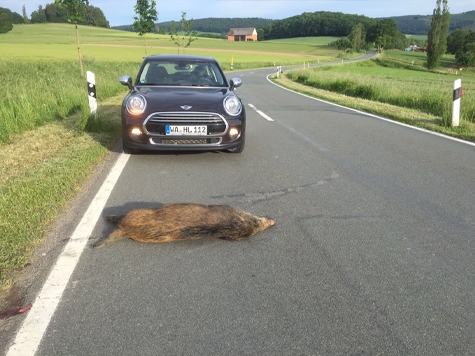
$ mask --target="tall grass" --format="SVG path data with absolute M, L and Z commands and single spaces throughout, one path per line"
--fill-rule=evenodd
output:
M 31 257 L 35 248 L 43 239 L 51 223 L 88 178 L 94 168 L 109 152 L 109 148 L 115 140 L 113 135 L 108 133 L 101 134 L 77 133 L 68 129 L 76 118 L 70 117 L 61 123 L 57 122 L 44 125 L 21 136 L 22 139 L 7 145 L 0 145 L 0 300 L 3 291 L 11 286 L 13 273 L 27 263 Z
M 292 80 L 305 85 L 346 95 L 417 110 L 440 117 L 442 125 L 449 125 L 451 121 L 453 97 L 453 82 L 456 77 L 451 75 L 432 73 L 425 71 L 421 68 L 413 68 L 406 63 L 398 65 L 391 61 L 377 59 L 361 63 L 302 70 L 288 71 L 287 76 Z M 471 122 L 475 122 L 475 78 L 468 77 L 463 79 L 464 95 L 461 110 L 461 118 Z
M 83 117 L 88 115 L 89 110 L 86 79 L 80 75 L 77 62 L 72 60 L 32 60 L 27 59 L 20 61 L 0 60 L 0 74 L 5 90 L 0 100 L 0 142 L 10 142 L 14 134 L 40 126 L 55 120 L 60 120 L 76 112 L 81 112 Z M 139 64 L 134 62 L 101 62 L 85 59 L 84 64 L 85 68 L 95 73 L 98 99 L 103 100 L 124 91 L 124 87 L 118 82 L 118 78 L 123 74 L 135 72 Z

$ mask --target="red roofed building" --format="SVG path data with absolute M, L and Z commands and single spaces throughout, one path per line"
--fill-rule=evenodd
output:
M 258 39 L 257 32 L 255 28 L 231 28 L 227 36 L 229 41 L 257 41 Z

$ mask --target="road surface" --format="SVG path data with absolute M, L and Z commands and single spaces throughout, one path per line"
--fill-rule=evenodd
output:
M 36 356 L 67 355 L 449 355 L 475 355 L 475 147 L 470 145 L 296 94 L 273 85 L 265 77 L 273 70 L 257 70 L 232 74 L 240 76 L 244 85 L 237 90 L 246 107 L 248 116 L 246 148 L 243 153 L 143 154 L 130 156 L 120 172 L 82 254 L 36 351 Z M 115 229 L 102 216 L 109 214 L 122 214 L 133 208 L 154 207 L 173 202 L 191 202 L 207 204 L 228 204 L 255 214 L 273 217 L 277 225 L 245 241 L 235 242 L 208 239 L 153 245 L 123 240 L 101 250 L 93 250 L 89 246 Z M 20 342 L 10 349 L 12 355 L 23 346 Z

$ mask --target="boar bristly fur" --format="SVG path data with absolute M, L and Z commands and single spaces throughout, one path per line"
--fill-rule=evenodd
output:
M 227 205 L 208 205 L 181 203 L 165 205 L 156 209 L 136 209 L 131 211 L 124 216 L 106 216 L 109 221 L 118 223 L 118 228 L 104 240 L 96 244 L 93 248 L 98 248 L 106 246 L 121 238 L 129 238 L 141 242 L 167 242 L 181 240 L 199 239 L 205 237 L 211 237 L 232 240 L 241 240 L 251 236 L 274 225 L 275 221 L 271 218 L 255 216 L 247 212 L 239 210 Z

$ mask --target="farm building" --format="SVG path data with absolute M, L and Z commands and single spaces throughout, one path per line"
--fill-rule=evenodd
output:
M 255 28 L 231 28 L 229 32 L 228 33 L 228 40 L 231 41 L 257 41 L 258 39 L 257 32 Z

